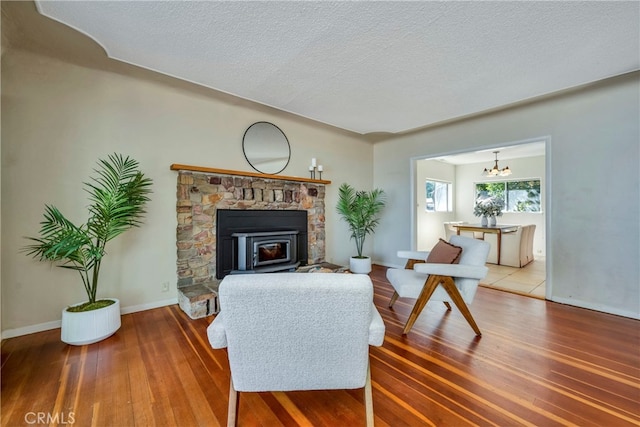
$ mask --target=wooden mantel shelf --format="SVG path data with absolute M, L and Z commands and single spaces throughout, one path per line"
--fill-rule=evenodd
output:
M 332 181 L 307 178 L 295 177 L 278 175 L 266 174 L 252 172 L 231 170 L 214 168 L 196 166 L 177 164 L 172 164 L 170 168 L 171 170 L 180 171 L 187 171 L 209 173 L 213 173 L 231 175 L 253 177 L 268 179 L 284 180 L 289 181 L 305 182 L 319 184 L 329 185 Z

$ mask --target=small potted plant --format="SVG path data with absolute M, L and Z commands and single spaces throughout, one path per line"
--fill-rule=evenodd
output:
M 481 226 L 496 226 L 496 216 L 501 216 L 504 205 L 504 201 L 501 197 L 491 196 L 489 197 L 480 197 L 476 199 L 476 201 L 473 212 L 475 216 L 481 216 Z
M 367 274 L 371 271 L 371 258 L 367 256 L 363 256 L 363 247 L 365 239 L 368 234 L 372 234 L 379 223 L 379 215 L 385 205 L 385 195 L 384 191 L 380 189 L 376 189 L 369 191 L 357 191 L 348 184 L 344 183 L 339 187 L 339 198 L 337 206 L 337 211 L 347 223 L 351 234 L 351 238 L 355 240 L 357 255 L 350 258 L 350 269 L 352 273 Z
M 89 217 L 86 223 L 78 226 L 69 221 L 54 205 L 46 205 L 39 237 L 28 237 L 35 243 L 24 248 L 25 252 L 37 259 L 56 263 L 57 266 L 77 271 L 80 276 L 89 301 L 68 307 L 62 311 L 61 334 L 62 341 L 69 344 L 78 345 L 90 344 L 109 337 L 120 328 L 120 301 L 114 298 L 97 299 L 98 282 L 101 263 L 106 253 L 104 248 L 108 242 L 132 227 L 138 227 L 145 213 L 144 207 L 149 198 L 151 180 L 138 170 L 138 162 L 130 158 L 114 153 L 105 160 L 98 160 L 99 168 L 94 171 L 98 174 L 85 184 L 91 203 L 88 208 Z

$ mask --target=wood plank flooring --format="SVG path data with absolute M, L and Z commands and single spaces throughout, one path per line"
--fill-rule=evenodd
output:
M 478 338 L 455 308 L 449 313 L 441 303 L 429 304 L 407 336 L 400 335 L 414 301 L 399 299 L 392 310 L 386 307 L 393 290 L 384 277 L 386 268 L 375 266 L 371 275 L 375 286 L 375 301 L 388 329 L 383 347 L 370 349 L 375 419 L 377 426 L 640 426 L 640 321 L 633 320 L 480 287 L 471 310 L 484 335 Z M 1 369 L 1 420 L 3 426 L 34 425 L 119 426 L 225 426 L 229 376 L 226 351 L 210 349 L 205 331 L 211 319 L 190 320 L 176 305 L 122 316 L 123 326 L 113 337 L 91 346 L 73 347 L 59 342 L 59 329 L 10 339 L 2 342 Z M 362 390 L 280 393 L 243 393 L 239 398 L 239 426 L 364 426 L 364 400 Z

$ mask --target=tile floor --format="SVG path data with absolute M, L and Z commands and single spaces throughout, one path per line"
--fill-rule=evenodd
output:
M 481 286 L 503 290 L 542 299 L 545 299 L 545 271 L 546 263 L 544 257 L 537 257 L 534 261 L 522 268 L 517 268 L 492 264 L 486 264 L 489 269 L 486 279 L 481 280 Z

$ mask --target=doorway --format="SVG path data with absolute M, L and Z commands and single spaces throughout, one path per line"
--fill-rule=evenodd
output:
M 523 268 L 515 268 L 504 265 L 487 264 L 491 271 L 482 283 L 487 286 L 541 298 L 550 296 L 550 284 L 547 279 L 548 255 L 546 232 L 548 228 L 548 189 L 550 162 L 549 153 L 550 136 L 478 148 L 472 151 L 444 153 L 436 156 L 417 157 L 412 159 L 412 231 L 413 247 L 417 250 L 429 250 L 441 238 L 445 238 L 444 222 L 461 221 L 469 223 L 480 223 L 473 213 L 476 191 L 476 184 L 490 182 L 516 182 L 526 180 L 540 180 L 540 212 L 517 211 L 513 210 L 504 213 L 497 220 L 503 224 L 536 224 L 533 247 L 534 261 Z M 482 175 L 484 168 L 490 169 L 497 162 L 501 169 L 508 166 L 513 173 L 507 177 L 487 177 Z M 447 188 L 451 191 L 449 204 L 443 202 Z M 434 187 L 440 190 L 437 196 L 441 203 L 434 203 Z

